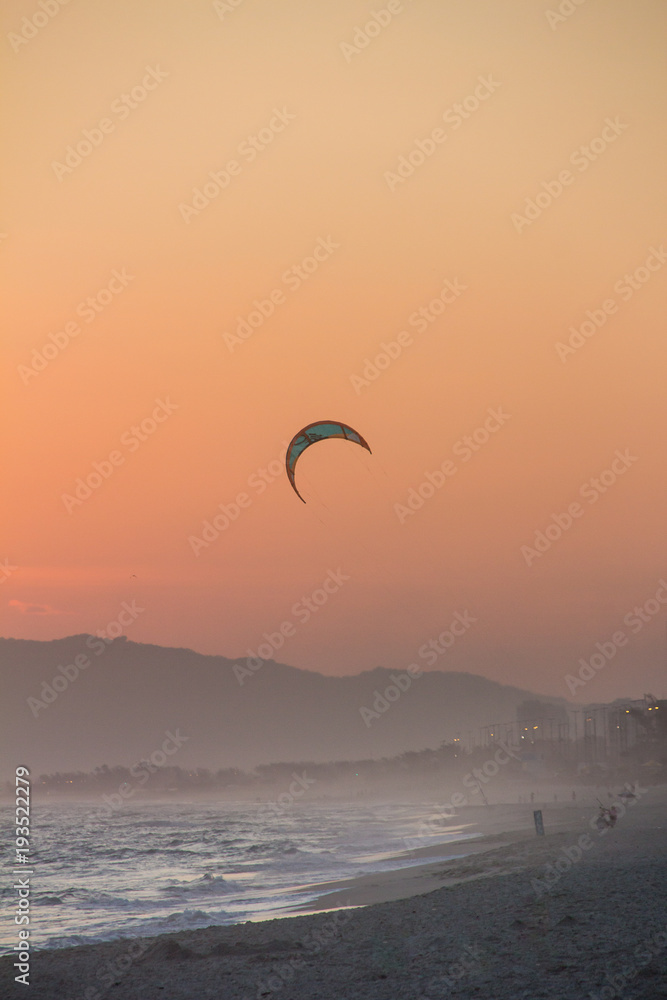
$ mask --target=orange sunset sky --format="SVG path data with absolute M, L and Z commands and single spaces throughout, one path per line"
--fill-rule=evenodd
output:
M 232 3 L 176 0 L 9 0 L 3 5 L 5 146 L 1 245 L 5 315 L 3 398 L 9 426 L 2 451 L 4 524 L 0 635 L 43 640 L 107 628 L 127 601 L 142 609 L 125 631 L 130 640 L 238 657 L 289 621 L 296 627 L 274 658 L 331 675 L 405 666 L 460 613 L 477 619 L 432 668 L 466 670 L 547 694 L 571 697 L 565 679 L 620 629 L 628 640 L 574 699 L 598 702 L 622 695 L 667 697 L 665 473 L 665 277 L 667 273 L 665 5 L 657 0 L 560 3 L 555 0 L 376 0 L 236 0 Z M 367 438 L 372 454 L 344 441 L 321 442 L 304 454 L 295 473 L 306 505 L 293 493 L 283 469 L 284 445 L 303 425 L 321 418 L 345 421 Z M 331 570 L 350 578 L 303 622 L 294 606 L 319 588 Z M 241 495 L 245 506 L 202 545 L 204 526 Z M 449 461 L 438 489 L 422 485 Z M 550 538 L 536 551 L 536 534 L 551 525 Z

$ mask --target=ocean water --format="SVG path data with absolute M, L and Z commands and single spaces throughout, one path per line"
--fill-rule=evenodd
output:
M 402 805 L 395 804 L 319 803 L 293 805 L 280 816 L 270 812 L 263 803 L 171 803 L 129 804 L 101 820 L 99 804 L 54 804 L 31 807 L 31 930 L 33 947 L 59 947 L 283 916 L 320 895 L 316 888 L 304 893 L 300 887 L 421 863 L 409 857 L 397 858 L 407 847 L 442 845 L 441 858 L 466 855 L 465 841 L 480 835 L 472 826 L 458 825 L 455 819 L 431 837 L 420 836 L 420 823 L 433 815 L 433 803 Z M 0 891 L 3 909 L 13 914 L 16 901 L 12 871 L 13 854 L 6 850 L 2 865 L 6 873 Z M 13 809 L 0 808 L 1 844 L 13 845 Z M 7 953 L 16 941 L 16 925 L 8 920 L 0 940 L 0 953 Z

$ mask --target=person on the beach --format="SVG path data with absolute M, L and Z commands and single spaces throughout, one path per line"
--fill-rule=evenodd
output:
M 597 828 L 600 830 L 609 826 L 610 822 L 608 818 L 608 811 L 601 803 L 599 810 L 598 816 L 596 822 Z
M 611 809 L 609 810 L 609 814 L 608 825 L 613 828 L 615 826 L 618 816 L 618 811 L 616 805 L 612 805 Z

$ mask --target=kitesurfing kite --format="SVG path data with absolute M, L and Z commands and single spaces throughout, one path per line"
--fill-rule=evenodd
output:
M 295 482 L 295 468 L 297 460 L 306 448 L 318 441 L 331 438 L 340 438 L 351 441 L 363 447 L 371 453 L 371 449 L 363 437 L 351 427 L 343 423 L 325 420 L 313 422 L 300 430 L 293 438 L 288 447 L 286 455 L 286 470 L 290 483 L 302 502 L 306 502 L 297 489 Z

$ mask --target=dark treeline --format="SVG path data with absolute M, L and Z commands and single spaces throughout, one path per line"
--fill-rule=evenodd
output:
M 482 762 L 489 757 L 489 748 L 479 748 L 467 753 L 458 742 L 442 743 L 438 750 L 408 751 L 398 757 L 322 763 L 304 762 L 286 762 L 260 765 L 250 772 L 235 768 L 213 770 L 205 768 L 189 769 L 143 760 L 131 767 L 102 765 L 91 772 L 60 772 L 40 775 L 33 785 L 36 791 L 75 795 L 96 795 L 117 790 L 122 783 L 153 793 L 200 792 L 205 793 L 243 790 L 288 784 L 293 780 L 294 774 L 307 772 L 308 777 L 320 782 L 355 781 L 359 779 L 379 780 L 411 775 L 441 774 L 445 771 L 454 775 L 463 770 L 469 770 L 477 758 Z
M 589 728 L 575 740 L 563 738 L 564 721 L 548 706 L 532 700 L 519 707 L 517 723 L 485 728 L 484 745 L 464 745 L 461 738 L 442 742 L 438 748 L 407 752 L 391 757 L 321 763 L 299 761 L 264 764 L 247 771 L 238 768 L 212 769 L 204 768 L 188 769 L 169 764 L 168 755 L 160 750 L 130 767 L 101 765 L 90 772 L 59 772 L 32 777 L 34 791 L 47 794 L 93 796 L 118 791 L 122 785 L 126 794 L 141 790 L 152 795 L 239 793 L 244 795 L 270 787 L 278 789 L 288 786 L 300 773 L 321 784 L 343 783 L 360 786 L 409 779 L 443 782 L 462 779 L 470 772 L 482 782 L 498 770 L 493 757 L 502 746 L 502 774 L 505 779 L 529 779 L 539 774 L 545 779 L 570 783 L 635 779 L 640 765 L 645 782 L 663 781 L 667 772 L 667 734 L 663 721 L 648 715 L 663 708 L 667 719 L 667 702 L 656 702 L 643 711 L 637 708 L 616 709 L 614 716 L 600 718 L 599 731 L 589 729 L 595 720 L 591 714 L 585 719 Z M 630 724 L 636 729 L 636 741 L 613 739 L 615 734 L 626 732 Z M 8 781 L 1 790 L 11 797 L 13 786 Z M 481 776 L 474 771 L 486 768 Z

